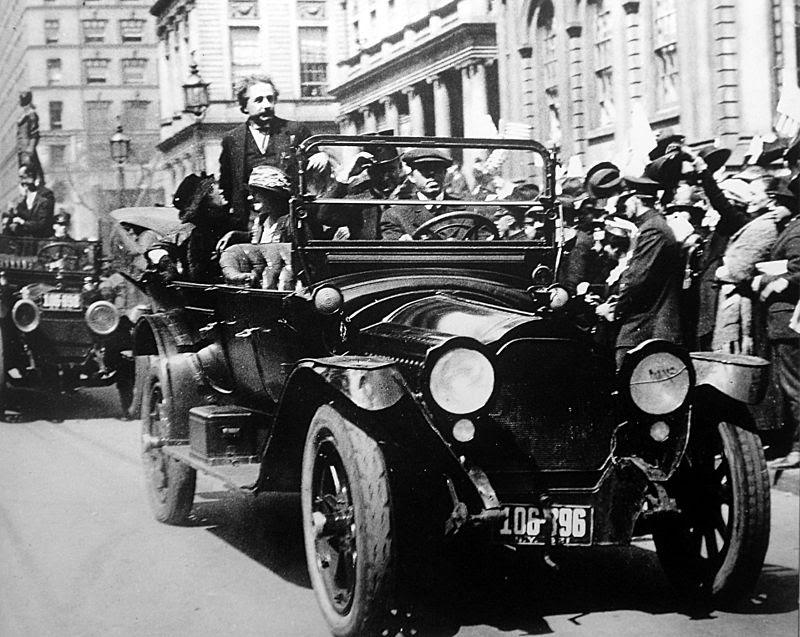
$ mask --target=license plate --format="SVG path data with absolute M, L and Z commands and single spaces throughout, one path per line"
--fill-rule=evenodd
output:
M 541 507 L 529 505 L 507 505 L 503 507 L 505 518 L 499 532 L 501 541 L 520 546 L 547 544 L 545 519 Z M 550 508 L 552 515 L 551 544 L 584 545 L 591 545 L 593 525 L 592 507 L 576 505 L 556 505 Z
M 49 292 L 44 294 L 43 304 L 45 308 L 57 310 L 81 310 L 81 299 L 80 294 L 75 293 Z

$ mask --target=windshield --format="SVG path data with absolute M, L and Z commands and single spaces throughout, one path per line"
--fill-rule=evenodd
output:
M 302 242 L 422 242 L 429 241 L 468 242 L 515 241 L 551 246 L 553 237 L 552 195 L 553 169 L 551 155 L 537 142 L 517 140 L 471 140 L 447 138 L 352 137 L 318 136 L 308 140 L 300 147 L 306 168 L 300 171 L 300 197 L 294 202 Z
M 26 270 L 50 272 L 90 272 L 94 270 L 99 247 L 98 242 L 86 241 L 60 241 L 56 239 L 44 239 L 24 237 L 0 236 L 0 268 L 7 270 Z

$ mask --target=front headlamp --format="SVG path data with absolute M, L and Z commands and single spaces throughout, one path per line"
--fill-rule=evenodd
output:
M 695 382 L 694 368 L 688 355 L 683 349 L 665 341 L 650 340 L 629 351 L 626 355 L 619 373 L 619 382 L 621 391 L 635 408 L 648 415 L 661 416 L 673 413 L 685 405 Z
M 450 349 L 434 352 L 426 362 L 428 386 L 428 392 L 433 402 L 444 411 L 456 415 L 472 414 L 486 406 L 493 394 L 495 385 L 495 375 L 494 366 L 487 356 L 477 349 L 461 346 L 457 346 Z

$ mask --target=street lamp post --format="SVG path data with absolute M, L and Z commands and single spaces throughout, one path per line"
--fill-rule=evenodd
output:
M 205 173 L 205 159 L 201 144 L 201 130 L 202 122 L 209 105 L 209 83 L 204 82 L 198 71 L 197 65 L 192 52 L 192 62 L 190 66 L 190 72 L 187 82 L 183 84 L 184 100 L 184 112 L 194 115 L 195 120 L 193 126 L 193 141 L 195 154 L 194 171 L 200 173 Z
M 131 138 L 123 133 L 122 125 L 118 124 L 115 132 L 109 139 L 111 156 L 113 160 L 117 163 L 118 169 L 118 203 L 119 207 L 123 206 L 124 189 L 125 185 L 124 180 L 124 165 L 129 157 Z

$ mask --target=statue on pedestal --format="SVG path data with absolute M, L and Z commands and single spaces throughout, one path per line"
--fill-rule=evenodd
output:
M 17 146 L 18 164 L 20 168 L 26 165 L 40 185 L 44 185 L 44 173 L 36 150 L 39 140 L 39 118 L 32 101 L 32 91 L 24 91 L 20 93 L 19 100 L 23 112 L 17 123 Z

